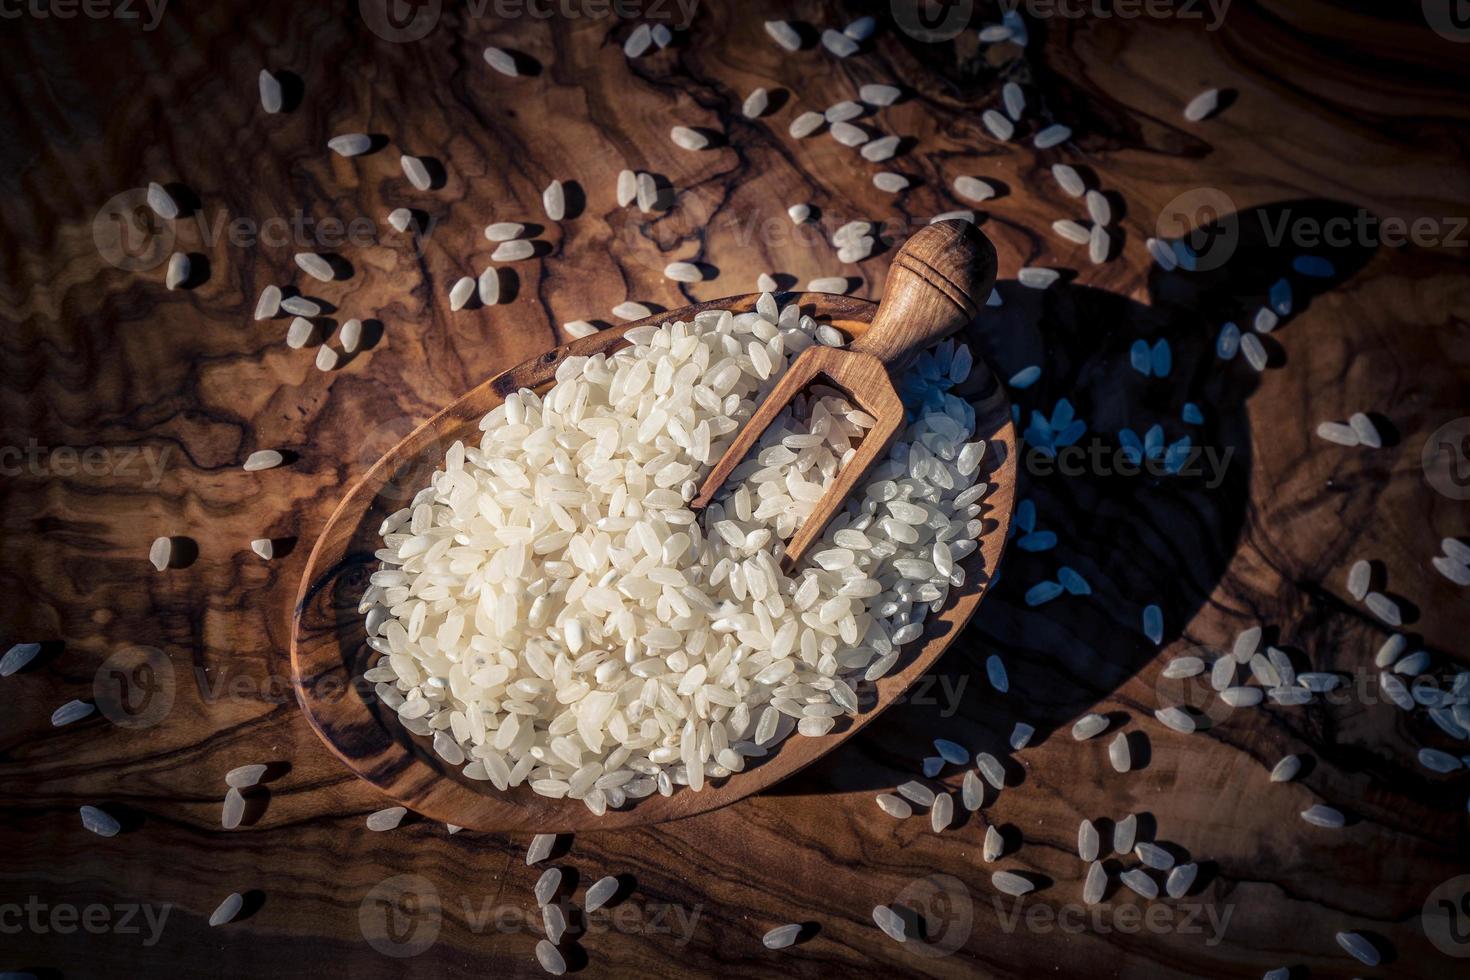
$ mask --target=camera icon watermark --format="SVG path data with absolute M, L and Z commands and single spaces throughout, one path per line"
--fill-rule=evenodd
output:
M 906 922 L 905 950 L 930 958 L 945 957 L 962 948 L 972 933 L 974 918 L 973 902 L 968 888 L 957 878 L 951 875 L 937 873 L 913 881 L 898 894 L 891 907 L 903 917 L 905 912 L 912 913 L 913 922 Z
M 442 0 L 359 0 L 358 5 L 360 14 L 371 32 L 384 40 L 394 43 L 409 43 L 423 39 L 438 23 L 442 14 Z
M 118 727 L 139 729 L 152 727 L 163 721 L 171 711 L 175 698 L 176 688 L 174 667 L 165 653 L 155 647 L 135 646 L 121 649 L 109 656 L 93 675 L 93 693 L 95 704 L 104 717 Z
M 954 39 L 969 26 L 974 10 L 973 0 L 891 0 L 890 11 L 894 21 L 900 30 L 922 43 L 940 43 Z
M 1470 415 L 1452 420 L 1439 428 L 1427 438 L 1422 449 L 1421 460 L 1426 480 L 1433 489 L 1451 500 L 1470 500 Z
M 1240 239 L 1239 218 L 1234 200 L 1218 188 L 1194 188 L 1177 196 L 1162 207 L 1157 218 L 1155 234 L 1161 240 L 1181 240 L 1189 249 L 1192 257 L 1190 271 L 1210 271 L 1224 266 L 1234 254 Z
M 1421 915 L 1421 923 L 1426 935 L 1438 950 L 1448 956 L 1459 958 L 1470 957 L 1470 875 L 1462 875 L 1444 882 L 1432 891 L 1424 903 Z
M 172 224 L 159 217 L 147 203 L 147 189 L 135 188 L 116 194 L 104 204 L 94 218 L 92 227 L 94 242 L 98 252 L 108 264 L 125 271 L 146 271 L 160 266 L 172 252 L 177 237 Z
M 1443 38 L 1455 43 L 1470 43 L 1470 3 L 1465 0 L 1422 0 L 1423 13 L 1427 23 L 1434 32 Z
M 433 883 L 423 876 L 412 874 L 402 874 L 387 878 L 375 885 L 364 897 L 359 906 L 358 920 L 361 933 L 370 946 L 379 953 L 394 958 L 410 958 L 421 954 L 434 945 L 442 928 L 443 914 L 439 893 Z

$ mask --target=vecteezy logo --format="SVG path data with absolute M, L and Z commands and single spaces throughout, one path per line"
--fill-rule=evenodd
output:
M 908 937 L 903 947 L 922 956 L 934 958 L 947 956 L 959 949 L 967 942 L 973 928 L 973 904 L 968 888 L 957 878 L 947 874 L 934 874 L 912 882 L 899 893 L 893 905 L 895 909 L 903 907 L 913 911 L 922 923 L 920 935 Z
M 1421 460 L 1426 480 L 1436 491 L 1453 500 L 1470 500 L 1470 417 L 1460 417 L 1442 426 L 1429 436 L 1423 447 Z
M 1470 42 L 1470 3 L 1465 0 L 1422 0 L 1423 13 L 1428 24 L 1436 33 L 1447 40 L 1457 43 Z
M 1233 255 L 1239 240 L 1239 220 L 1235 204 L 1229 196 L 1216 188 L 1195 188 L 1174 198 L 1161 209 L 1156 224 L 1156 235 L 1161 241 L 1182 240 L 1192 254 L 1188 271 L 1208 271 L 1222 267 Z
M 1444 882 L 1431 892 L 1422 909 L 1421 922 L 1426 935 L 1439 951 L 1449 956 L 1460 958 L 1470 957 L 1470 875 L 1462 875 Z
M 894 21 L 900 29 L 920 42 L 937 43 L 948 41 L 959 35 L 969 24 L 973 10 L 973 0 L 891 0 L 890 8 Z
M 381 38 L 394 43 L 405 43 L 421 40 L 438 24 L 442 10 L 442 0 L 359 0 L 359 11 L 364 21 L 372 32 Z
M 385 879 L 366 894 L 359 907 L 359 925 L 362 934 L 372 948 L 385 955 L 396 958 L 409 958 L 423 953 L 436 942 L 442 923 L 442 911 L 439 895 L 432 882 L 420 875 L 404 874 Z
M 161 218 L 147 205 L 147 189 L 137 188 L 117 194 L 107 201 L 94 217 L 93 226 L 94 243 L 100 256 L 112 266 L 127 271 L 145 271 L 161 265 L 172 251 L 175 240 L 173 224 Z
M 146 728 L 158 724 L 169 714 L 175 699 L 175 679 L 173 666 L 167 655 L 157 648 L 139 646 L 120 649 L 107 658 L 94 675 L 93 686 L 94 701 L 99 711 L 116 726 L 127 728 Z

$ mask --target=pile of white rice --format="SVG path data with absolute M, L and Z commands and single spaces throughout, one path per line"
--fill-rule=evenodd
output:
M 858 684 L 884 676 L 965 574 L 958 562 L 976 550 L 985 485 L 975 483 L 986 444 L 972 439 L 974 409 L 947 391 L 970 372 L 970 352 L 946 341 L 909 370 L 911 421 L 885 459 L 790 576 L 780 568 L 784 544 L 874 420 L 831 389 L 818 386 L 776 420 L 704 515 L 688 509 L 699 482 L 797 353 L 817 342 L 819 324 L 766 294 L 752 313 L 703 312 L 693 320 L 632 329 L 629 346 L 609 356 L 568 358 L 544 398 L 524 389 L 484 418 L 479 446 L 453 445 L 430 485 L 382 525 L 381 563 L 363 600 L 370 646 L 386 655 L 364 675 L 410 731 L 430 737 L 440 757 L 502 790 L 526 782 L 540 795 L 581 799 L 593 812 L 736 773 L 795 730 L 816 737 L 859 710 Z

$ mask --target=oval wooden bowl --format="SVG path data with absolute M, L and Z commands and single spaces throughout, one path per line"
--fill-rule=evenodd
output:
M 980 548 L 965 560 L 966 586 L 951 591 L 943 610 L 928 618 L 923 636 L 907 645 L 894 670 L 875 684 L 876 700 L 855 718 L 841 719 L 830 734 L 815 738 L 793 734 L 769 755 L 726 779 L 709 781 L 699 793 L 679 786 L 669 798 L 655 794 L 597 818 L 578 800 L 555 800 L 535 795 L 525 784 L 503 794 L 490 783 L 471 780 L 433 753 L 428 739 L 407 732 L 361 677 L 376 655 L 366 644 L 364 618 L 356 610 L 376 562 L 380 524 L 427 483 L 455 440 L 479 441 L 478 421 L 516 389 L 548 389 L 563 358 L 613 349 L 632 326 L 689 318 L 704 309 L 752 310 L 758 297 L 746 295 L 686 307 L 577 340 L 517 366 L 478 386 L 425 423 L 375 464 L 339 504 L 316 543 L 307 564 L 294 613 L 291 646 L 293 687 L 309 722 L 325 743 L 351 770 L 396 801 L 427 818 L 478 830 L 502 832 L 581 832 L 663 822 L 717 809 L 772 785 L 840 746 L 900 696 L 951 644 L 979 605 L 1002 556 L 1014 501 L 1017 440 L 1004 388 L 979 360 L 965 391 L 977 413 L 977 434 L 991 444 L 981 469 L 992 488 L 985 500 Z M 779 297 L 853 337 L 861 336 L 878 308 L 873 302 L 850 297 L 804 293 Z

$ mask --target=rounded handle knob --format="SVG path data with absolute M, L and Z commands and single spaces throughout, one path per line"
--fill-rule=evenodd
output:
M 890 267 L 881 304 L 869 329 L 849 347 L 875 356 L 891 369 L 901 367 L 917 352 L 937 343 L 975 319 L 994 285 L 997 261 L 993 245 L 972 222 L 950 219 L 927 226 L 913 235 L 901 248 Z

